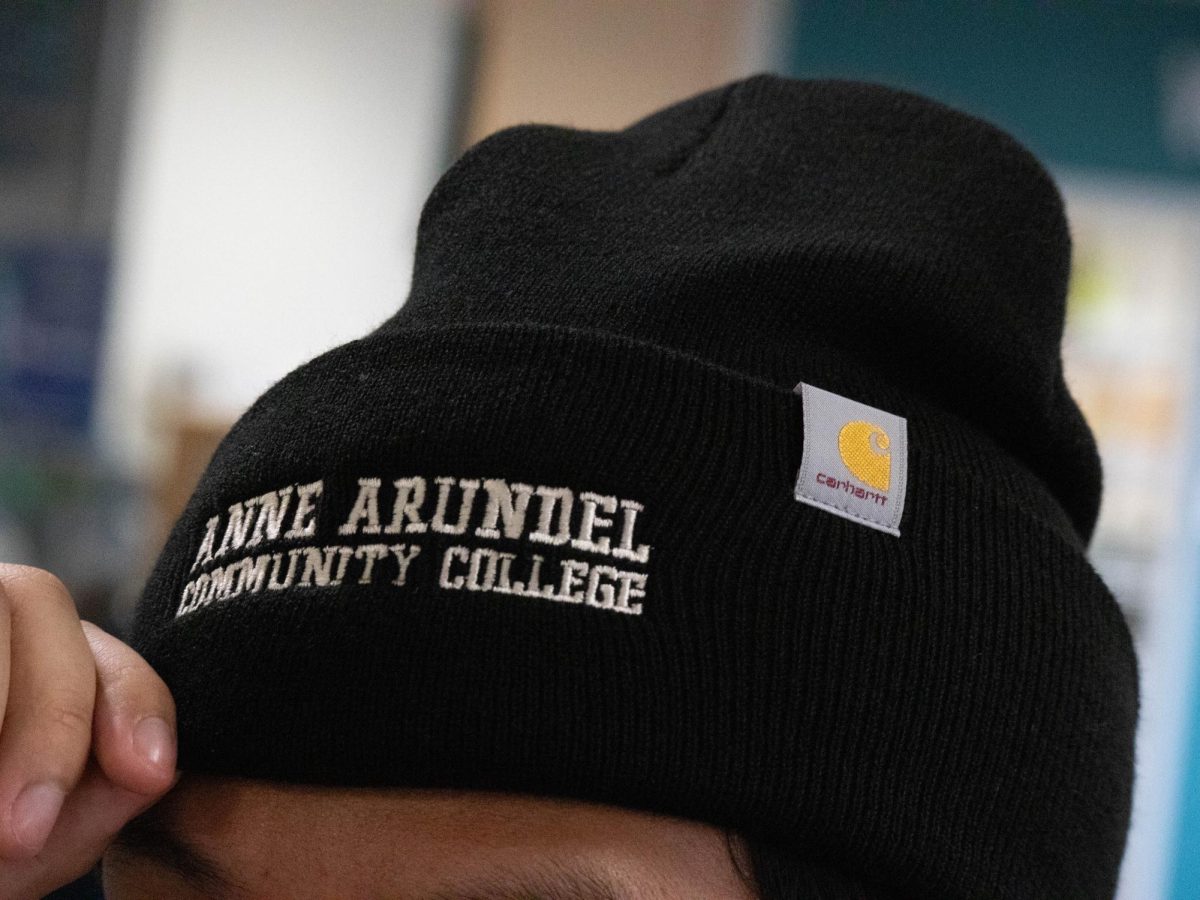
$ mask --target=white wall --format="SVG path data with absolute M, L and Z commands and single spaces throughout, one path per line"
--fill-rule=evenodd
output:
M 152 0 L 145 5 L 117 215 L 113 306 L 98 416 L 101 443 L 117 461 L 135 469 L 157 461 L 149 422 L 156 389 L 187 373 L 202 410 L 232 419 L 270 384 L 315 354 L 366 332 L 402 303 L 407 291 L 417 216 L 442 162 L 453 77 L 456 5 L 448 0 L 360 0 L 350 4 L 322 0 Z

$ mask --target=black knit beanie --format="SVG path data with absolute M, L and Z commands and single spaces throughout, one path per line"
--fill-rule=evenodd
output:
M 1102 492 L 1095 440 L 1064 383 L 1060 353 L 1071 244 L 1060 193 L 1040 163 L 1006 132 L 930 99 L 866 82 L 758 77 L 702 94 L 613 133 L 529 125 L 504 130 L 473 147 L 440 179 L 421 215 L 412 292 L 404 306 L 372 333 L 313 359 L 270 387 L 225 438 L 168 541 L 139 604 L 131 642 L 163 676 L 177 702 L 183 771 L 324 784 L 480 788 L 566 796 L 689 817 L 740 832 L 905 898 L 1111 898 L 1129 820 L 1138 672 L 1128 629 L 1115 600 L 1085 556 Z

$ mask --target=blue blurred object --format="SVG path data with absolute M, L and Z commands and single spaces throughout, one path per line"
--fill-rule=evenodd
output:
M 1191 699 L 1189 715 L 1190 723 L 1180 804 L 1177 837 L 1174 856 L 1175 862 L 1170 900 L 1195 900 L 1200 897 L 1200 659 L 1193 665 L 1190 684 L 1185 686 Z M 1200 607 L 1200 513 L 1193 504 L 1192 520 L 1195 524 L 1189 531 L 1196 552 L 1193 558 L 1193 577 L 1191 583 L 1198 607 Z M 1192 447 L 1200 447 L 1200 384 L 1194 395 L 1193 421 L 1195 429 L 1191 442 Z M 1192 468 L 1188 496 L 1200 499 L 1200 465 Z M 1200 650 L 1200 615 L 1196 615 L 1194 647 Z
M 36 445 L 48 440 L 58 443 L 70 438 L 85 439 L 91 422 L 106 302 L 109 255 L 106 245 L 87 242 L 43 241 L 0 247 L 0 453 L 5 445 Z

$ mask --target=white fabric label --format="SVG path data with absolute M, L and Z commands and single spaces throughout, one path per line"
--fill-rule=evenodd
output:
M 793 390 L 802 396 L 804 428 L 803 456 L 794 491 L 795 499 L 834 514 L 898 537 L 905 499 L 908 463 L 907 419 L 800 381 Z

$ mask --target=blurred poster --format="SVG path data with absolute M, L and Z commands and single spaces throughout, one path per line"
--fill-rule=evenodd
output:
M 0 447 L 85 437 L 90 424 L 105 310 L 108 255 L 103 246 L 43 241 L 19 246 L 0 247 Z

